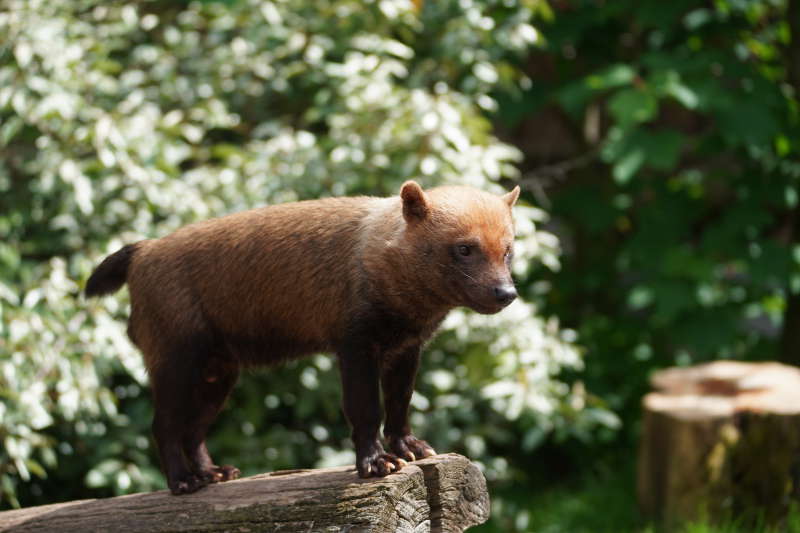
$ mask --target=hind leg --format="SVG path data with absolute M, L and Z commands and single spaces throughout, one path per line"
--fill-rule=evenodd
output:
M 203 375 L 203 384 L 195 391 L 196 418 L 193 424 L 188 428 L 183 440 L 183 448 L 190 467 L 195 474 L 204 480 L 213 483 L 239 478 L 240 470 L 230 465 L 216 466 L 210 456 L 205 441 L 208 430 L 221 409 L 225 400 L 236 382 L 239 373 L 237 367 L 219 365 L 214 361 L 210 361 Z
M 152 427 L 158 450 L 162 469 L 167 479 L 167 485 L 174 495 L 194 492 L 206 485 L 207 481 L 196 475 L 189 466 L 183 450 L 181 439 L 182 427 L 185 426 L 186 412 L 182 412 L 167 400 L 163 399 L 166 395 L 162 386 L 161 391 L 155 388 L 154 393 L 156 406 L 154 419 Z
M 204 372 L 209 360 L 208 343 L 198 341 L 179 350 L 173 351 L 150 367 L 155 411 L 153 431 L 159 452 L 162 468 L 167 478 L 167 484 L 173 495 L 195 492 L 210 482 L 209 478 L 196 470 L 196 456 L 190 457 L 186 453 L 185 444 L 189 435 L 204 434 L 213 418 L 209 413 L 216 414 L 232 384 L 226 388 L 220 400 L 218 395 L 211 394 L 213 409 L 208 406 L 207 394 L 209 385 L 204 379 Z

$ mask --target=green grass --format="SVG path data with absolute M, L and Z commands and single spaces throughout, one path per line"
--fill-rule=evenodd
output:
M 631 467 L 609 470 L 605 473 L 592 475 L 578 480 L 571 480 L 538 490 L 532 490 L 530 486 L 515 486 L 490 487 L 494 502 L 492 517 L 488 523 L 469 531 L 480 533 L 663 533 L 664 529 L 641 518 L 637 510 L 634 483 L 634 473 Z M 735 521 L 713 525 L 706 521 L 687 523 L 673 529 L 668 533 L 800 533 L 800 508 L 794 507 L 784 523 L 778 526 L 770 527 L 760 524 L 743 524 Z
M 682 528 L 678 530 L 681 533 L 796 533 L 800 532 L 800 509 L 793 507 L 783 524 L 773 526 L 769 526 L 761 523 L 746 525 L 735 522 L 730 522 L 716 525 L 712 525 L 706 522 L 696 522 L 685 524 Z

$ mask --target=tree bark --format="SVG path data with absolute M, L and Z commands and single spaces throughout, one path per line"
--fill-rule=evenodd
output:
M 638 471 L 638 501 L 645 516 L 661 520 L 668 528 L 684 521 L 703 518 L 715 521 L 732 518 L 739 520 L 760 519 L 775 522 L 784 516 L 791 503 L 800 501 L 800 369 L 776 363 L 749 363 L 719 361 L 695 367 L 666 369 L 653 375 L 652 384 L 657 391 L 646 395 L 643 402 L 644 414 Z
M 489 513 L 489 498 L 484 478 L 479 469 L 464 457 L 454 454 L 444 454 L 411 463 L 400 471 L 383 478 L 359 479 L 353 467 L 275 472 L 209 486 L 192 495 L 172 496 L 166 491 L 131 495 L 99 500 L 84 500 L 36 507 L 0 513 L 0 532 L 53 532 L 76 531 L 107 532 L 182 532 L 195 531 L 341 533 L 379 532 L 384 533 L 461 532 L 486 520 Z

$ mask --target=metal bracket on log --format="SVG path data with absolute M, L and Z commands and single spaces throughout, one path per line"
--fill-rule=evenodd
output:
M 238 480 L 212 485 L 190 495 L 174 496 L 165 491 L 129 495 L 105 499 L 76 501 L 28 508 L 0 513 L 0 532 L 63 532 L 67 531 L 96 532 L 219 532 L 386 533 L 461 532 L 471 526 L 483 523 L 489 516 L 489 498 L 484 477 L 477 466 L 458 454 L 443 454 L 408 464 L 400 471 L 383 478 L 359 479 L 353 466 L 311 470 L 297 470 L 262 474 Z

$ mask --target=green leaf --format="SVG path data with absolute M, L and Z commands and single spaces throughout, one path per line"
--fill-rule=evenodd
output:
M 711 10 L 704 8 L 699 8 L 688 13 L 684 18 L 684 23 L 687 29 L 694 31 L 713 20 L 714 16 Z
M 630 84 L 636 78 L 636 71 L 629 65 L 621 63 L 609 66 L 580 80 L 566 84 L 559 90 L 556 97 L 559 103 L 571 114 L 577 117 L 581 115 L 584 108 L 597 92 L 603 91 Z
M 641 167 L 645 160 L 645 152 L 640 146 L 626 153 L 613 167 L 613 175 L 615 180 L 621 184 L 627 183 Z
M 684 136 L 679 132 L 672 130 L 663 130 L 650 133 L 642 137 L 642 144 L 644 145 L 647 158 L 647 164 L 654 169 L 668 171 L 674 168 L 679 157 L 681 148 L 684 142 Z
M 602 89 L 606 89 L 618 87 L 629 84 L 633 81 L 636 75 L 635 71 L 630 65 L 624 64 L 614 64 L 595 74 L 590 75 L 585 79 L 585 83 L 589 88 L 597 90 Z
M 695 91 L 680 82 L 676 82 L 670 85 L 667 89 L 668 94 L 675 98 L 679 102 L 688 109 L 696 109 L 699 102 L 699 98 Z
M 763 146 L 772 146 L 772 139 L 778 134 L 778 123 L 771 110 L 767 105 L 754 99 L 748 100 L 739 98 L 734 105 L 720 107 L 716 114 L 719 129 L 731 144 L 740 145 L 747 145 L 751 144 Z
M 603 160 L 612 164 L 613 168 L 612 173 L 615 180 L 621 184 L 627 183 L 640 168 L 644 165 L 657 170 L 668 171 L 674 168 L 679 158 L 684 139 L 682 134 L 673 130 L 661 130 L 652 132 L 641 128 L 625 129 L 618 127 L 612 129 L 609 133 L 607 142 L 601 153 Z
M 0 146 L 6 146 L 20 130 L 24 124 L 24 121 L 18 116 L 10 116 L 0 128 Z
M 792 148 L 792 144 L 788 137 L 782 134 L 776 137 L 774 142 L 775 146 L 775 151 L 779 157 L 785 157 L 791 152 Z
M 13 508 L 20 508 L 20 503 L 16 496 L 16 480 L 7 474 L 3 474 L 0 478 L 0 487 L 2 490 L 3 495 L 8 501 Z
M 582 116 L 584 108 L 591 99 L 595 91 L 588 87 L 585 83 L 579 82 L 574 82 L 563 87 L 556 95 L 557 102 L 570 114 L 577 119 Z
M 650 85 L 659 96 L 673 98 L 688 109 L 696 109 L 700 101 L 700 98 L 696 91 L 683 81 L 680 74 L 673 68 L 666 67 L 658 64 L 658 68 L 649 81 Z M 668 63 L 672 67 L 673 63 Z
M 628 88 L 617 92 L 610 100 L 608 106 L 609 111 L 618 123 L 623 125 L 635 123 L 645 122 L 654 118 L 658 110 L 658 99 L 650 92 L 645 90 L 634 88 Z
M 44 468 L 41 464 L 36 461 L 32 459 L 27 459 L 25 462 L 27 467 L 29 471 L 35 475 L 40 478 L 46 478 L 47 474 Z

